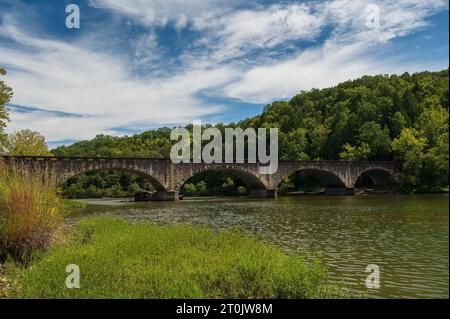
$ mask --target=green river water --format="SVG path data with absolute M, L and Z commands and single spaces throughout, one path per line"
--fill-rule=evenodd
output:
M 377 298 L 449 298 L 449 195 L 375 195 L 373 196 L 315 196 L 283 197 L 276 199 L 217 198 L 207 199 L 189 199 L 174 203 L 168 202 L 124 203 L 118 200 L 90 200 L 88 205 L 72 217 L 75 220 L 84 216 L 101 215 L 121 216 L 134 221 L 151 221 L 162 225 L 182 223 L 207 225 L 218 230 L 238 226 L 250 234 L 258 236 L 267 243 L 276 245 L 290 252 L 297 252 L 309 260 L 316 256 L 325 263 L 328 269 L 330 279 L 343 284 L 353 291 Z M 380 269 L 380 289 L 367 289 L 365 285 L 366 266 L 370 264 L 377 264 Z

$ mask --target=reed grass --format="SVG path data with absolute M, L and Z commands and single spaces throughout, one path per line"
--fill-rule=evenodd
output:
M 56 185 L 55 180 L 51 178 L 49 174 L 37 170 L 29 171 L 23 168 L 19 165 L 6 165 L 0 161 L 0 261 L 10 257 L 18 261 L 27 263 L 36 250 L 44 250 L 49 247 L 54 232 L 62 220 L 61 211 L 61 202 L 56 192 Z

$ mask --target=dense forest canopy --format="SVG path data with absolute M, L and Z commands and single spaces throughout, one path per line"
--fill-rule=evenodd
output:
M 403 171 L 398 177 L 405 191 L 437 191 L 448 185 L 448 159 L 449 155 L 448 140 L 448 69 L 437 72 L 423 72 L 412 74 L 367 76 L 340 84 L 332 88 L 316 89 L 299 93 L 289 101 L 278 101 L 266 106 L 261 115 L 245 119 L 237 123 L 214 125 L 224 132 L 225 127 L 279 128 L 279 160 L 317 160 L 321 159 L 366 160 L 397 160 L 403 162 Z M 72 145 L 58 147 L 52 151 L 54 155 L 69 156 L 118 156 L 169 157 L 171 147 L 174 143 L 169 139 L 171 128 L 162 128 L 131 136 L 119 137 L 100 135 L 91 140 L 79 142 Z M 222 183 L 232 184 L 229 179 L 222 176 L 220 182 L 208 181 L 216 186 Z M 234 182 L 236 189 L 230 193 L 243 192 L 241 182 Z

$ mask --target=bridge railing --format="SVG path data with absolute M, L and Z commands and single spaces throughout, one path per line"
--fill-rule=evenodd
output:
M 167 161 L 172 161 L 168 158 L 150 157 L 107 156 L 20 156 L 0 155 L 0 158 L 7 159 L 16 159 L 39 160 L 144 160 Z M 401 163 L 397 161 L 359 161 L 337 160 L 280 160 L 279 163 L 306 163 L 304 164 L 312 163 L 340 163 L 363 164 L 374 164 L 372 165 L 381 164 L 388 164 L 397 165 Z M 228 164 L 226 163 L 217 163 L 220 164 Z M 260 164 L 258 161 L 256 164 Z

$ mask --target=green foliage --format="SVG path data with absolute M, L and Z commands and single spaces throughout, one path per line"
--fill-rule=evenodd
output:
M 350 145 L 350 144 L 345 143 L 343 147 L 344 151 L 340 153 L 340 157 L 343 159 L 352 161 L 365 160 L 367 159 L 371 152 L 370 146 L 366 143 L 364 142 L 359 145 L 359 146 L 355 147 Z
M 87 206 L 87 202 L 82 200 L 74 200 L 68 199 L 64 199 L 61 201 L 62 205 L 62 209 L 69 212 L 73 210 L 81 209 L 86 207 Z
M 6 139 L 4 148 L 7 155 L 18 156 L 52 156 L 45 141 L 45 137 L 38 132 L 25 129 L 8 135 Z
M 196 196 L 197 194 L 197 189 L 195 185 L 190 183 L 188 183 L 184 185 L 182 192 L 183 195 L 190 196 Z
M 208 171 L 195 175 L 191 178 L 188 181 L 183 187 L 180 192 L 183 196 L 216 196 L 220 195 L 231 196 L 242 195 L 247 194 L 247 190 L 243 181 L 227 172 L 219 171 Z
M 390 120 L 391 124 L 391 130 L 393 134 L 393 136 L 398 136 L 400 135 L 402 130 L 407 127 L 407 122 L 404 115 L 400 112 L 396 112 L 391 118 Z
M 198 182 L 196 185 L 197 194 L 201 196 L 204 196 L 208 195 L 206 184 L 206 182 L 202 180 L 203 181 Z
M 403 161 L 403 168 L 398 177 L 403 181 L 402 185 L 409 191 L 426 192 L 440 191 L 443 188 L 448 185 L 448 178 L 449 172 L 448 167 L 449 159 L 448 126 L 448 110 L 442 108 L 438 106 L 433 106 L 424 110 L 418 118 L 414 129 L 406 128 L 402 130 L 400 137 L 394 140 L 392 144 L 393 149 L 398 157 Z
M 296 191 L 305 191 L 307 192 L 320 190 L 323 186 L 319 179 L 318 179 L 313 175 L 309 172 L 302 171 L 298 171 L 285 178 L 279 186 L 277 190 L 279 194 L 285 194 L 289 192 Z
M 124 197 L 132 197 L 137 192 L 143 190 L 153 190 L 153 187 L 149 181 L 144 176 L 116 170 L 110 171 L 94 171 L 72 177 L 62 186 L 61 194 L 66 198 L 90 198 L 113 197 L 123 198 Z
M 371 121 L 365 123 L 360 127 L 358 137 L 358 145 L 367 145 L 369 151 L 367 159 L 376 160 L 383 160 L 390 159 L 391 139 L 390 141 L 389 129 L 386 127 L 382 128 L 380 124 Z
M 8 86 L 7 86 L 5 82 L 0 80 L 0 151 L 2 148 L 2 146 L 6 137 L 4 130 L 9 120 L 9 114 L 7 109 L 5 106 L 11 99 L 13 95 L 12 89 Z M 6 71 L 2 68 L 0 66 L 0 76 L 5 75 Z
M 246 236 L 236 231 L 225 231 L 218 233 L 203 227 L 185 226 L 171 226 L 163 227 L 150 224 L 130 224 L 120 219 L 102 217 L 83 220 L 79 226 L 78 237 L 70 242 L 56 246 L 31 264 L 27 270 L 10 263 L 7 266 L 7 277 L 16 283 L 17 288 L 8 295 L 14 298 L 178 298 L 318 298 L 347 297 L 345 291 L 327 282 L 325 269 L 318 262 L 306 263 L 298 255 L 288 255 L 280 249 L 263 244 L 259 239 Z M 81 289 L 67 289 L 64 284 L 67 276 L 65 269 L 68 264 L 77 264 L 81 270 Z
M 448 138 L 449 118 L 448 110 L 443 108 L 439 106 L 432 106 L 432 107 L 425 109 L 418 118 L 415 126 L 418 131 L 420 135 L 427 139 L 428 145 L 429 148 L 438 147 L 445 143 L 447 138 Z
M 405 128 L 402 131 L 400 136 L 394 140 L 392 144 L 393 150 L 399 154 L 403 160 L 402 173 L 398 174 L 402 180 L 404 185 L 408 185 L 408 187 L 417 187 L 419 183 L 418 177 L 422 169 L 424 155 L 423 151 L 427 141 L 425 138 L 420 138 L 414 129 Z
M 244 195 L 248 193 L 247 189 L 243 186 L 238 186 L 236 190 L 239 196 L 240 195 Z
M 171 128 L 162 128 L 154 131 L 147 131 L 143 133 L 132 136 L 116 137 L 100 135 L 89 141 L 84 141 L 73 144 L 69 146 L 60 146 L 54 150 L 54 154 L 60 156 L 80 156 L 127 157 L 142 157 L 169 158 L 172 141 L 170 141 Z

